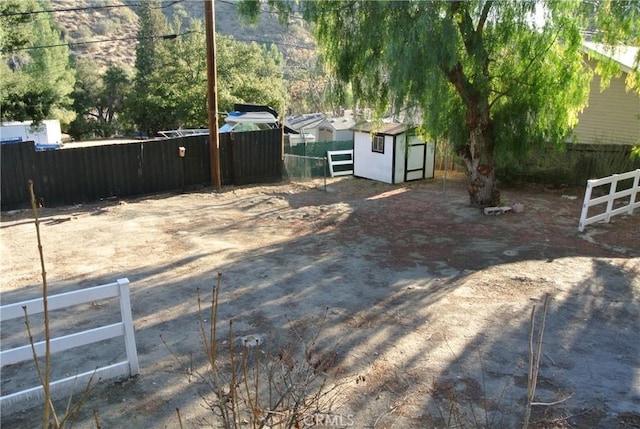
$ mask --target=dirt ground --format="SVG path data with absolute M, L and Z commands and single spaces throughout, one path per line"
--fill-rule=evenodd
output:
M 95 428 L 94 409 L 103 428 L 178 428 L 177 407 L 185 428 L 218 427 L 219 423 L 206 405 L 207 387 L 176 361 L 194 369 L 204 365 L 202 340 L 198 328 L 197 289 L 201 291 L 205 309 L 218 273 L 222 273 L 219 313 L 219 337 L 226 338 L 229 320 L 233 319 L 234 339 L 253 334 L 276 353 L 299 339 L 291 333 L 292 326 L 320 333 L 313 354 L 333 357 L 323 371 L 341 387 L 332 414 L 343 418 L 330 423 L 335 427 L 379 428 L 478 427 L 506 428 L 521 427 L 525 409 L 530 322 L 533 306 L 539 321 L 545 294 L 550 296 L 546 320 L 532 427 L 563 428 L 640 428 L 640 213 L 615 217 L 610 224 L 589 225 L 582 234 L 577 231 L 584 189 L 547 190 L 542 186 L 502 187 L 504 204 L 522 203 L 525 211 L 489 217 L 469 205 L 465 177 L 435 179 L 394 186 L 357 178 L 330 179 L 325 190 L 321 183 L 283 184 L 168 194 L 70 207 L 40 209 L 41 233 L 51 295 L 129 278 L 140 374 L 132 380 L 102 380 L 87 398 L 74 428 Z M 41 297 L 41 274 L 35 230 L 30 211 L 3 212 L 0 233 L 2 273 L 1 299 L 4 304 Z M 105 342 L 54 359 L 53 374 L 62 376 L 116 362 L 124 355 L 121 343 Z M 55 335 L 117 319 L 117 303 L 106 301 L 52 314 Z M 40 427 L 41 406 L 38 401 L 4 407 L 1 419 L 2 428 Z M 2 368 L 2 394 L 35 385 L 33 363 Z M 24 321 L 2 325 L 2 350 L 24 344 Z M 36 320 L 31 321 L 37 340 L 42 331 Z

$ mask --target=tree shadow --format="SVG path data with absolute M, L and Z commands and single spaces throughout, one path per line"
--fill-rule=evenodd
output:
M 540 299 L 545 292 L 552 294 L 547 314 L 539 376 L 532 416 L 538 425 L 567 423 L 574 427 L 619 427 L 624 418 L 640 419 L 640 380 L 637 375 L 640 364 L 640 342 L 637 335 L 640 330 L 639 266 L 636 260 L 616 265 L 604 259 L 593 259 L 590 272 L 582 273 L 581 279 L 570 285 L 548 285 L 536 293 Z M 434 382 L 430 399 L 423 404 L 431 415 L 454 397 L 460 405 L 457 416 L 470 426 L 479 416 L 483 427 L 521 427 L 526 403 L 529 350 L 530 308 L 521 304 L 507 317 L 497 312 L 491 324 L 473 336 L 460 352 L 455 352 L 451 364 L 438 374 Z M 541 305 L 533 299 L 530 306 L 537 305 L 536 330 L 540 329 Z M 469 385 L 477 386 L 474 391 L 466 395 L 459 393 Z
M 492 422 L 512 422 L 522 408 L 522 373 L 526 373 L 528 316 L 532 302 L 523 293 L 538 299 L 544 291 L 556 292 L 548 317 L 540 391 L 546 395 L 572 393 L 582 387 L 575 377 L 605 376 L 599 365 L 613 358 L 617 386 L 637 395 L 638 344 L 631 341 L 638 324 L 637 267 L 620 270 L 600 259 L 593 259 L 594 271 L 577 277 L 576 286 L 555 289 L 551 274 L 571 269 L 571 258 L 615 257 L 620 255 L 569 232 L 568 214 L 575 210 L 575 201 L 539 201 L 535 195 L 514 195 L 529 208 L 522 216 L 481 216 L 453 182 L 446 193 L 436 184 L 420 183 L 398 186 L 355 180 L 326 194 L 314 189 L 285 194 L 277 187 L 261 196 L 239 194 L 232 203 L 219 201 L 212 194 L 174 214 L 187 219 L 172 230 L 182 257 L 159 266 L 148 265 L 141 255 L 115 276 L 131 280 L 133 313 L 141 373 L 135 380 L 101 384 L 79 420 L 89 423 L 92 409 L 98 408 L 104 425 L 115 425 L 125 416 L 141 428 L 151 420 L 175 425 L 175 408 L 189 410 L 192 421 L 208 421 L 212 413 L 201 405 L 207 387 L 191 381 L 175 358 L 203 366 L 202 344 L 197 328 L 197 290 L 202 291 L 204 303 L 219 272 L 223 273 L 219 320 L 219 338 L 226 338 L 229 320 L 233 319 L 235 335 L 262 334 L 273 351 L 291 341 L 291 326 L 313 330 L 322 324 L 322 334 L 314 353 L 335 355 L 329 375 L 351 379 L 345 394 L 344 409 L 368 410 L 361 423 L 372 425 L 371 416 L 396 419 L 400 414 L 405 427 L 422 427 L 443 417 L 437 400 L 447 393 L 496 415 Z M 300 230 L 296 235 L 244 250 L 225 245 L 221 239 L 241 230 L 262 228 L 267 225 Z M 480 276 L 497 269 L 530 261 L 537 261 L 537 273 L 518 272 L 516 267 L 493 283 Z M 89 287 L 114 278 L 81 275 L 59 283 L 61 292 L 78 283 Z M 21 411 L 7 413 L 3 410 L 2 424 L 26 424 L 33 416 Z M 247 218 L 211 217 L 229 204 L 253 214 Z M 602 382 L 594 396 L 573 396 L 566 406 L 588 404 L 612 386 Z M 144 217 L 168 217 L 167 209 L 156 205 L 145 208 Z M 113 344 L 94 348 L 94 355 L 114 359 Z M 541 216 L 552 206 L 556 216 L 555 223 L 540 223 Z M 5 299 L 37 295 L 36 284 Z M 488 321 L 485 312 L 473 312 L 484 304 L 496 309 Z M 614 354 L 626 351 L 625 341 L 637 353 L 614 359 Z M 514 298 L 500 281 L 523 290 Z M 193 244 L 193 237 L 209 237 L 210 245 Z M 610 347 L 592 356 L 589 344 Z M 624 312 L 610 314 L 615 296 Z M 619 334 L 616 322 L 636 323 Z M 58 371 L 72 373 L 76 369 L 61 362 Z M 94 309 L 86 309 L 89 318 L 100 321 Z M 621 345 L 614 349 L 615 335 L 623 335 Z M 621 395 L 608 393 L 612 402 Z M 161 334 L 173 352 L 162 343 Z M 630 406 L 638 406 L 632 396 Z

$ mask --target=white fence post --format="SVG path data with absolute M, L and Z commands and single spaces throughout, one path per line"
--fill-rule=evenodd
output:
M 636 205 L 636 198 L 638 194 L 639 192 L 640 194 L 640 169 L 637 169 L 636 172 L 632 189 L 635 189 L 636 191 L 632 193 L 630 197 L 630 201 L 628 210 L 628 214 L 631 215 L 633 212 L 634 208 Z
M 592 190 L 593 189 L 592 180 L 587 180 L 587 186 L 585 192 L 585 196 L 583 202 L 581 215 L 579 223 L 579 230 L 581 233 L 584 229 L 589 207 L 589 202 L 591 198 Z
M 135 338 L 130 301 L 130 291 L 128 278 L 117 279 L 119 290 L 121 314 L 124 331 L 124 337 L 126 353 L 129 364 L 131 376 L 139 374 L 139 370 Z

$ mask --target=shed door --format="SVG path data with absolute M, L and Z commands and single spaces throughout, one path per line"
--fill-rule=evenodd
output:
M 405 172 L 405 181 L 409 181 L 423 179 L 425 175 L 426 144 L 421 142 L 410 142 L 407 149 L 405 164 L 406 165 Z

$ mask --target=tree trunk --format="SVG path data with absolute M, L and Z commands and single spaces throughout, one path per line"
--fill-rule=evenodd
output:
M 462 1 L 451 1 L 451 14 L 455 18 L 466 53 L 471 61 L 470 71 L 473 78 L 469 79 L 460 61 L 450 67 L 443 67 L 444 72 L 457 91 L 466 107 L 466 126 L 469 132 L 469 144 L 463 149 L 461 154 L 470 173 L 471 181 L 468 190 L 471 204 L 481 207 L 499 206 L 500 197 L 496 181 L 494 155 L 495 143 L 490 116 L 490 109 L 489 98 L 491 77 L 489 73 L 489 56 L 483 44 L 483 31 L 491 10 L 493 2 L 487 0 L 483 5 L 481 14 L 475 28 L 469 3 Z
M 494 152 L 495 144 L 490 117 L 489 97 L 488 92 L 477 88 L 465 77 L 461 62 L 449 69 L 445 69 L 449 81 L 453 84 L 461 98 L 466 105 L 466 126 L 469 133 L 469 142 L 459 153 L 462 157 L 471 175 L 471 183 L 468 190 L 472 204 L 481 207 L 495 206 L 499 204 L 500 198 L 495 177 L 495 171 Z
M 467 127 L 469 131 L 469 145 L 461 155 L 470 173 L 471 180 L 468 190 L 471 204 L 481 207 L 497 206 L 500 202 L 500 194 L 498 190 L 495 174 L 494 150 L 495 144 L 487 102 L 470 101 L 467 107 Z

